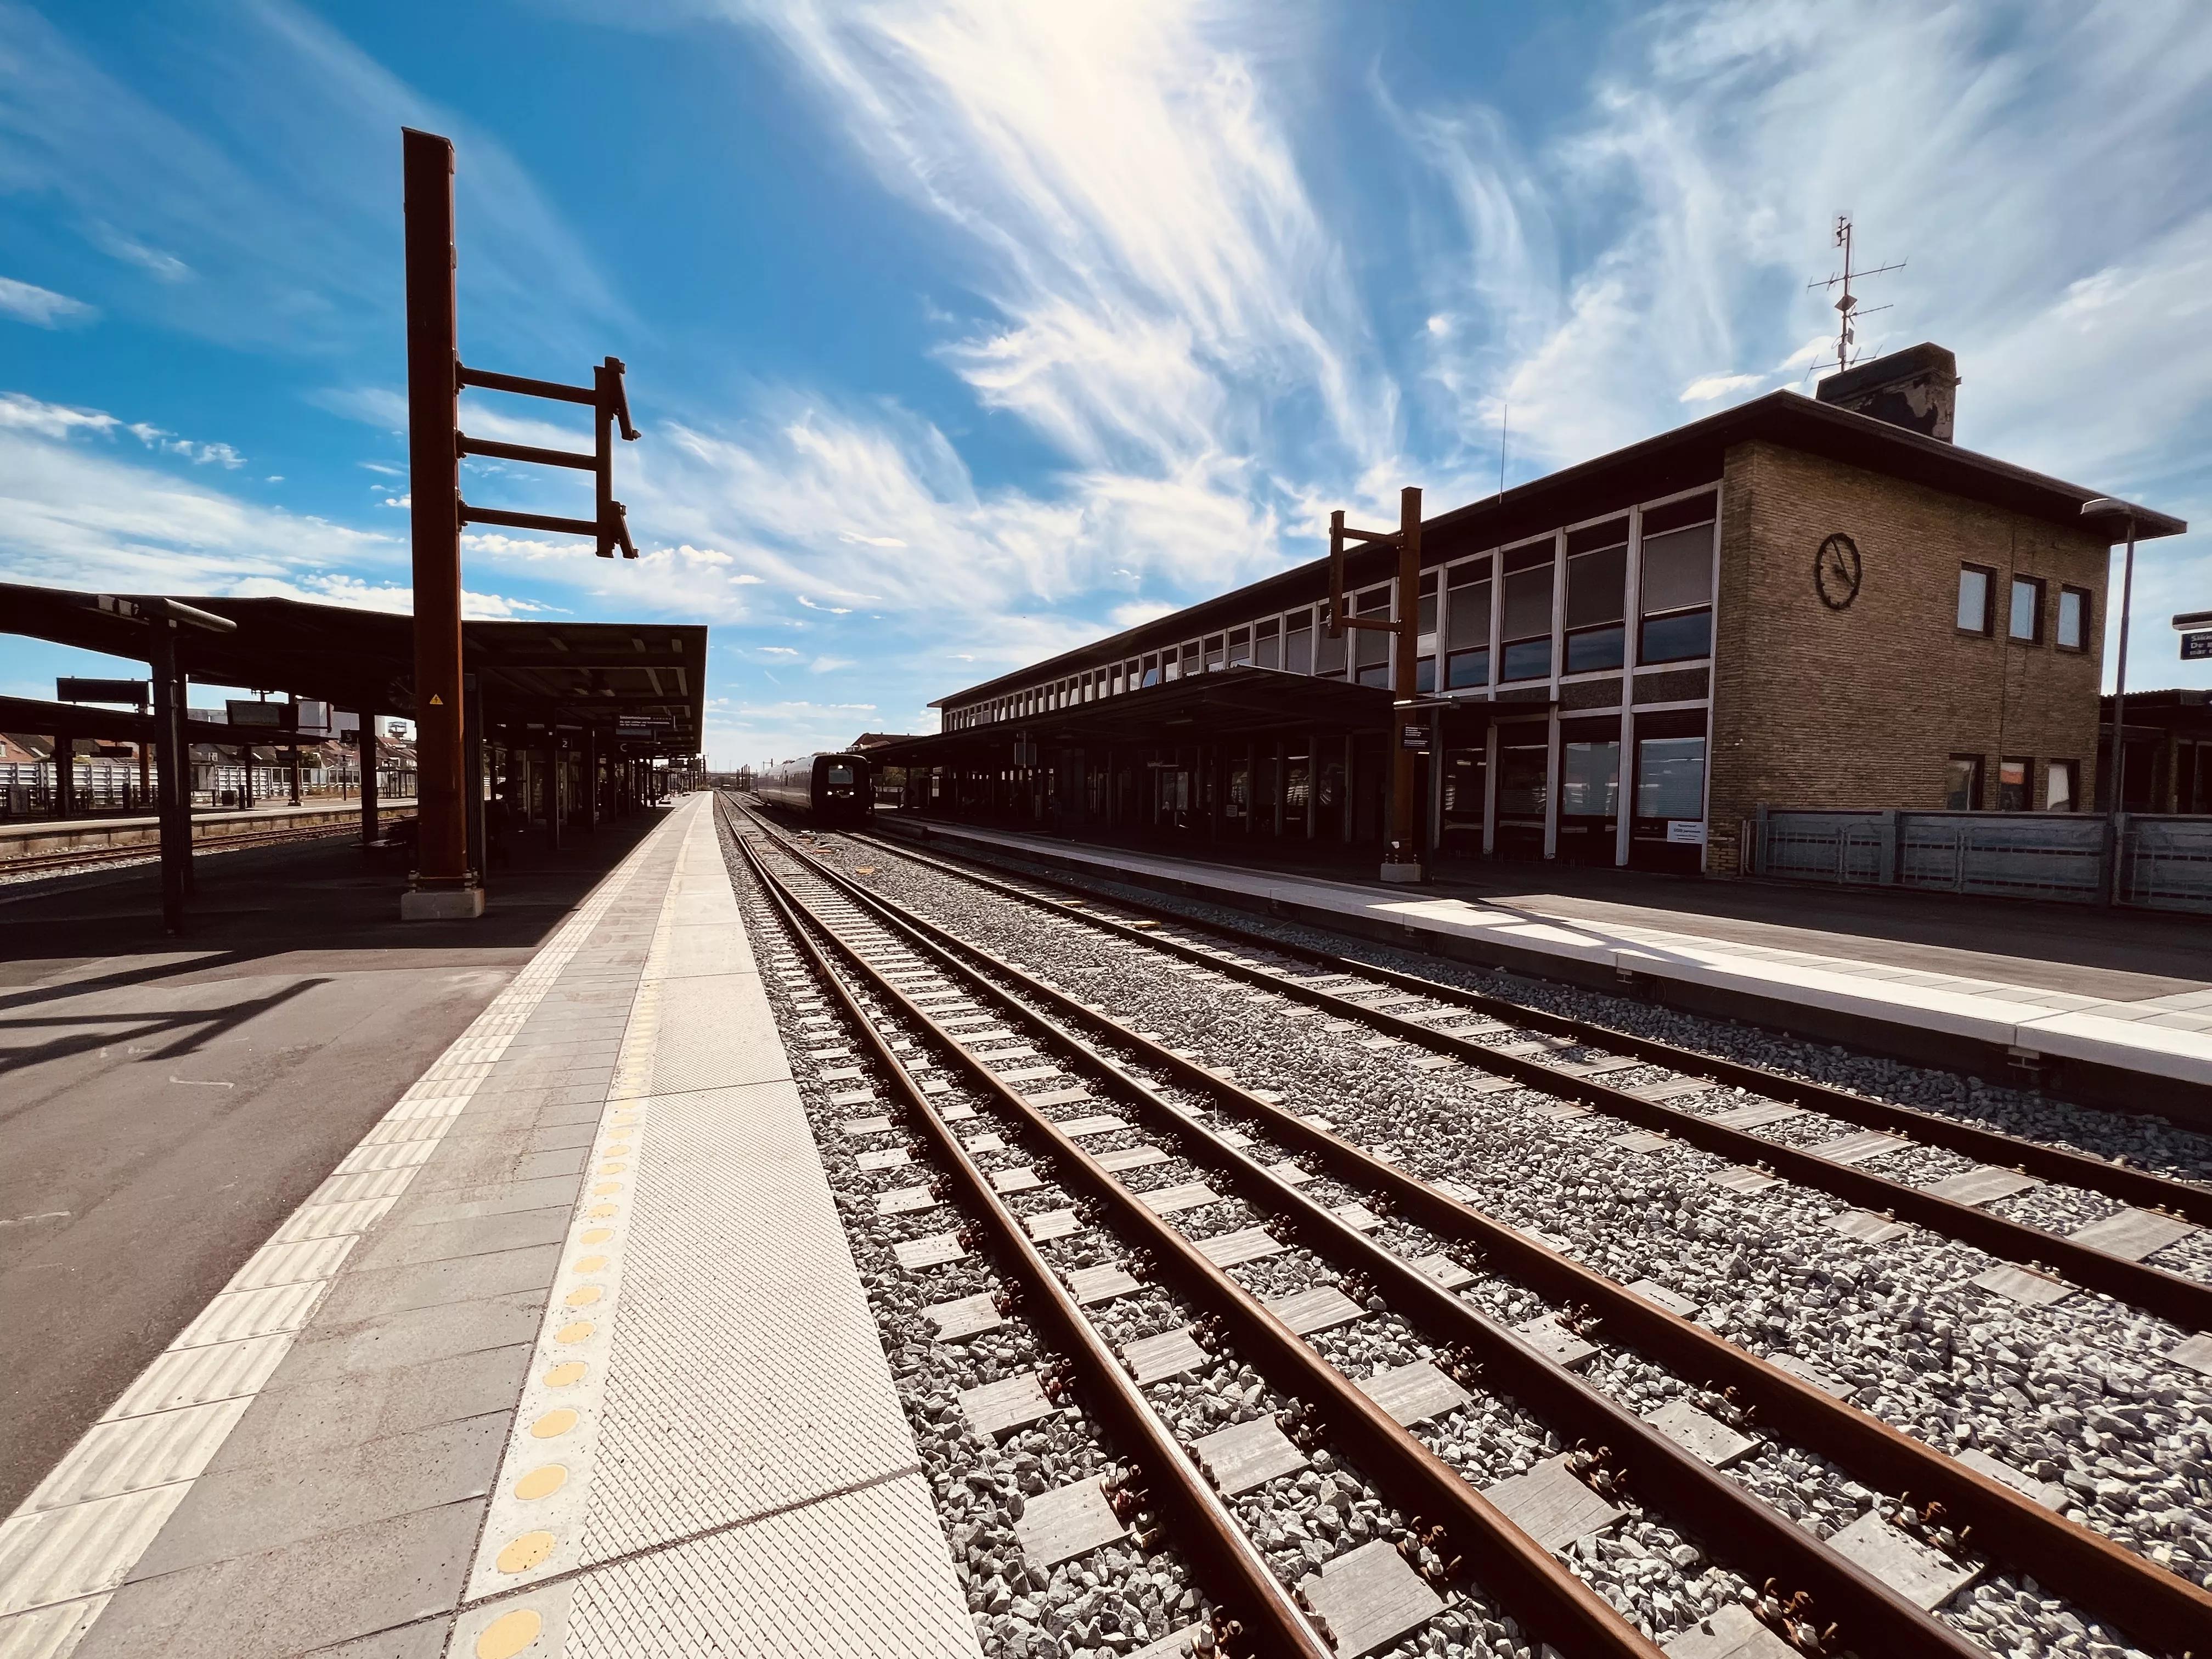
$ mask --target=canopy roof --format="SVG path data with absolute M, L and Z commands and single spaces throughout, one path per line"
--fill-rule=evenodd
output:
M 1383 728 L 1389 724 L 1394 699 L 1389 690 L 1255 667 L 1238 665 L 1092 702 L 935 735 L 896 739 L 866 751 L 876 766 L 1012 765 L 1012 745 L 1016 735 L 1057 748 L 1115 744 L 1163 746 L 1278 733 Z
M 698 625 L 474 620 L 463 624 L 464 671 L 476 675 L 486 727 L 597 727 L 611 736 L 617 717 L 641 717 L 667 721 L 667 736 L 641 747 L 684 756 L 701 750 L 708 629 Z M 179 668 L 194 682 L 289 692 L 349 711 L 412 716 L 413 629 L 410 617 L 288 599 L 179 597 L 183 603 L 235 622 L 235 632 L 219 633 L 186 626 L 175 632 Z M 0 629 L 127 659 L 147 661 L 147 623 L 100 606 L 101 594 L 0 583 Z

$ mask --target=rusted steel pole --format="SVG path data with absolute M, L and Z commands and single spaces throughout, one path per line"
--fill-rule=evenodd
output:
M 479 915 L 482 901 L 468 865 L 465 805 L 455 275 L 452 143 L 437 135 L 404 130 L 406 318 L 410 423 L 410 480 L 412 540 L 418 843 L 414 888 L 403 900 L 402 915 L 428 919 Z
M 1386 880 L 1415 881 L 1420 878 L 1424 854 L 1417 800 L 1415 756 L 1407 746 L 1405 732 L 1414 716 L 1409 706 L 1418 696 L 1421 489 L 1408 486 L 1401 490 L 1401 530 L 1398 536 L 1397 621 L 1394 694 L 1396 704 L 1391 726 L 1391 802 L 1388 845 L 1382 874 Z

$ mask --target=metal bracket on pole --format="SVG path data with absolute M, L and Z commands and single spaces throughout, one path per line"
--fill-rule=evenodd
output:
M 611 557 L 617 546 L 626 559 L 639 556 L 627 526 L 625 505 L 612 497 L 612 434 L 617 425 L 624 441 L 635 441 L 642 434 L 632 425 L 624 383 L 626 365 L 611 356 L 593 368 L 594 386 L 590 388 L 476 369 L 456 363 L 457 387 L 483 389 L 582 404 L 595 410 L 595 450 L 590 454 L 471 437 L 456 430 L 456 458 L 474 455 L 590 471 L 595 474 L 597 516 L 591 520 L 527 513 L 459 503 L 461 523 L 479 523 L 593 537 L 598 557 Z

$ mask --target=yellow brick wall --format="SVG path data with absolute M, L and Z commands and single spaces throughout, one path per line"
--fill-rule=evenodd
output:
M 2031 805 L 2041 806 L 2050 759 L 2076 760 L 2084 795 L 2094 795 L 2106 546 L 2098 537 L 1765 442 L 1734 447 L 1725 462 L 1712 726 L 1709 866 L 1716 874 L 1735 871 L 1735 828 L 1759 806 L 1941 809 L 1949 755 L 1984 756 L 1984 805 L 1994 806 L 2000 757 L 2032 756 Z M 1832 532 L 1849 534 L 1863 557 L 1863 582 L 1856 602 L 1840 612 L 1824 605 L 1813 580 L 1818 547 Z M 1962 636 L 1955 626 L 1959 567 L 1965 562 L 1995 570 L 1995 637 Z M 2010 578 L 2015 572 L 2046 580 L 2043 642 L 2021 645 L 2004 637 Z M 2093 595 L 2087 653 L 2059 652 L 2052 642 L 2060 584 L 2087 588 Z

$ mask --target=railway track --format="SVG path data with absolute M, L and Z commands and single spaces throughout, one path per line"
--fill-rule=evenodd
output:
M 142 845 L 65 850 L 0 860 L 0 882 L 12 877 L 62 871 L 108 867 L 159 861 L 160 854 L 158 842 Z M 358 821 L 327 826 L 246 832 L 196 838 L 192 845 L 195 855 L 360 834 Z
M 1888 1223 L 1905 1221 L 2160 1315 L 2191 1331 L 2212 1331 L 2212 1286 L 2121 1251 L 2153 1249 L 2212 1224 L 2212 1188 L 1571 1018 L 1546 1013 L 1462 988 L 1225 925 L 1157 912 L 1136 924 L 1095 908 L 1098 896 L 1040 877 L 1023 884 L 868 836 L 852 839 L 1028 905 L 1068 916 L 1140 949 L 1169 954 L 1456 1058 L 1616 1119 L 1839 1198 Z M 2130 1206 L 2116 1221 L 2094 1224 L 2094 1236 L 2118 1237 L 2120 1250 L 1990 1213 L 1983 1204 L 2047 1182 L 2097 1194 Z M 1857 1166 L 1911 1142 L 1978 1158 L 1979 1166 L 1955 1181 L 1926 1189 Z M 1759 1132 L 1814 1113 L 1862 1132 L 1807 1150 Z M 1188 934 L 1223 940 L 1325 970 L 1304 980 Z M 1725 1089 L 1754 1095 L 1755 1103 L 1711 1116 L 1674 1103 Z M 1628 1088 L 1605 1080 L 1632 1066 L 1665 1067 L 1668 1076 Z M 1443 1026 L 1455 1012 L 1477 1016 L 1479 1025 Z M 1115 899 L 1113 909 L 1139 908 Z
M 1901 1520 L 1931 1560 L 2000 1559 L 2155 1648 L 2179 1652 L 2212 1615 L 2212 1598 L 2176 1577 L 1473 1208 L 1471 1205 L 1123 1025 L 1045 980 L 884 900 L 724 805 L 741 848 L 797 930 L 818 929 L 824 950 L 980 1095 L 1096 1220 L 1148 1253 L 1146 1267 L 1208 1317 L 1234 1351 L 1306 1407 L 1303 1423 L 1321 1428 L 1415 1523 L 1448 1586 L 1463 1577 L 1565 1652 L 1650 1652 L 1650 1644 L 1516 1522 L 1322 1357 L 1329 1339 L 1304 1340 L 1150 1200 L 1136 1171 L 1170 1161 L 1190 1164 L 1264 1219 L 1271 1249 L 1288 1241 L 1361 1293 L 1357 1305 L 1408 1328 L 1498 1409 L 1533 1415 L 1569 1457 L 1529 1471 L 1604 1506 L 1633 1493 L 1710 1550 L 1744 1590 L 1721 1609 L 1751 1607 L 1806 1651 L 1966 1652 L 1967 1638 L 1844 1554 L 1793 1523 L 1675 1437 L 1559 1363 L 1563 1346 L 1587 1347 L 1600 1326 L 1675 1379 L 1674 1428 L 1694 1421 L 1735 1436 L 1754 1407 L 1765 1425 L 1889 1497 L 1871 1504 L 1883 1527 Z M 1567 1314 L 1540 1338 L 1506 1330 L 1435 1276 L 1441 1260 L 1414 1261 L 1368 1237 L 1382 1216 L 1404 1217 L 1393 1229 L 1523 1281 Z M 1100 1102 L 1117 1104 L 1159 1140 L 1096 1156 L 1066 1124 L 1097 1119 Z M 908 1108 L 940 1148 L 961 1144 L 932 1109 L 906 1059 L 884 1046 L 878 1068 L 907 1089 Z M 1007 1050 L 976 1051 L 988 1040 L 1052 1056 L 1024 1071 L 1081 1080 L 1025 1097 L 993 1066 Z M 1239 1127 L 1218 1129 L 1202 1120 L 1206 1107 L 1234 1115 Z M 871 955 L 898 962 L 903 978 L 871 965 Z M 969 1018 L 938 1017 L 951 997 Z M 981 1181 L 974 1195 L 1006 1207 Z

